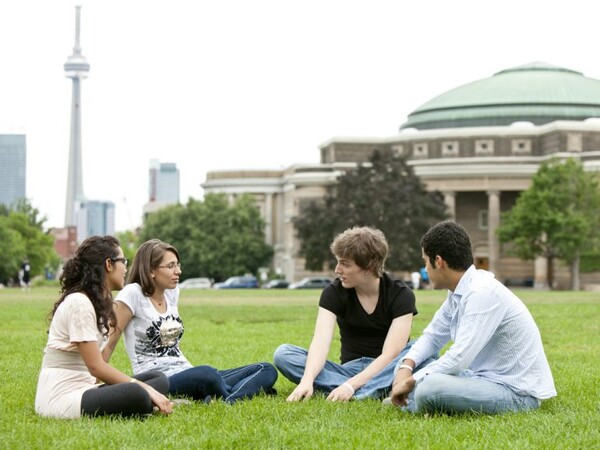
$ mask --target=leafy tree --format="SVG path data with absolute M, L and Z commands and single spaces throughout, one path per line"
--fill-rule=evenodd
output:
M 391 270 L 412 270 L 422 265 L 420 243 L 420 239 L 431 225 L 446 218 L 446 207 L 440 192 L 427 192 L 417 176 L 404 158 L 395 156 L 388 152 L 375 151 L 367 164 L 362 164 L 340 176 L 337 183 L 329 188 L 324 199 L 312 200 L 300 205 L 300 214 L 294 220 L 295 229 L 301 244 L 300 255 L 305 257 L 307 270 L 322 270 L 324 264 L 328 262 L 331 267 L 336 263 L 330 252 L 329 245 L 337 233 L 354 226 L 372 226 L 381 230 L 387 238 L 390 248 L 386 266 Z
M 30 205 L 29 201 L 24 200 L 17 203 L 11 208 L 4 208 L 0 213 L 0 251 L 2 255 L 2 261 L 0 265 L 0 281 L 6 282 L 10 279 L 16 280 L 17 274 L 25 257 L 29 260 L 31 267 L 31 277 L 43 274 L 46 267 L 56 268 L 58 266 L 59 258 L 54 249 L 54 239 L 44 231 L 43 225 L 46 221 L 46 217 L 40 217 L 39 211 Z
M 187 205 L 176 205 L 165 208 L 149 215 L 140 233 L 139 243 L 151 238 L 158 238 L 175 246 L 179 251 L 185 278 L 207 276 L 217 280 L 221 280 L 233 275 L 248 273 L 257 273 L 259 267 L 268 265 L 273 252 L 272 248 L 265 243 L 264 234 L 265 225 L 252 197 L 244 194 L 231 205 L 225 196 L 220 194 L 207 194 L 203 201 L 190 199 Z
M 135 231 L 127 230 L 129 231 L 120 232 L 115 235 L 119 240 L 125 257 L 130 261 L 132 261 L 136 251 L 137 245 L 137 236 Z
M 25 199 L 18 199 L 11 209 L 12 212 L 24 214 L 27 218 L 27 221 L 29 225 L 35 228 L 43 231 L 44 224 L 47 219 L 45 216 L 40 216 L 39 210 L 31 205 L 29 201 Z
M 524 259 L 530 260 L 540 256 L 548 259 L 548 268 L 547 279 L 551 288 L 554 282 L 553 263 L 554 259 L 561 259 L 569 264 L 571 272 L 571 287 L 575 290 L 579 290 L 579 266 L 580 256 L 584 253 L 598 256 L 600 247 L 600 191 L 597 175 L 585 172 L 579 160 L 571 158 L 563 161 L 555 159 L 541 165 L 538 171 L 534 176 L 530 188 L 521 194 L 512 210 L 503 215 L 501 225 L 498 230 L 500 242 L 512 242 L 514 253 Z
M 0 254 L 2 254 L 2 258 L 0 258 L 0 283 L 7 283 L 10 281 L 16 281 L 16 277 L 26 252 L 26 248 L 24 240 L 18 232 L 10 227 L 8 215 L 0 216 Z

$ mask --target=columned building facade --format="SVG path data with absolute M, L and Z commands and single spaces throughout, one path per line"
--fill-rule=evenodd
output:
M 314 273 L 304 270 L 304 262 L 298 255 L 299 248 L 292 221 L 305 201 L 323 196 L 327 186 L 333 183 L 346 170 L 368 160 L 374 150 L 390 152 L 406 158 L 428 190 L 440 191 L 444 197 L 449 216 L 465 227 L 471 238 L 477 266 L 494 272 L 499 279 L 508 283 L 546 287 L 545 261 L 523 261 L 511 255 L 510 244 L 500 244 L 496 230 L 500 226 L 502 214 L 512 208 L 521 192 L 527 189 L 540 164 L 553 158 L 579 158 L 587 171 L 600 171 L 600 81 L 585 77 L 581 73 L 541 63 L 534 63 L 497 73 L 492 77 L 462 86 L 434 98 L 410 114 L 397 135 L 383 139 L 334 138 L 320 146 L 321 163 L 316 165 L 295 165 L 280 171 L 232 171 L 209 172 L 203 186 L 206 192 L 223 192 L 232 197 L 244 193 L 253 193 L 267 223 L 265 241 L 275 247 L 273 268 L 292 281 Z M 559 270 L 556 277 L 559 284 L 568 285 L 568 272 Z M 582 282 L 598 282 L 583 277 Z

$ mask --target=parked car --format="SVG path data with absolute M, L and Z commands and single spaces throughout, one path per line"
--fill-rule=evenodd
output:
M 289 285 L 287 289 L 293 289 L 318 288 L 322 289 L 329 285 L 332 281 L 331 279 L 323 277 L 306 277 L 300 281 Z
M 202 277 L 200 278 L 189 278 L 179 283 L 179 289 L 189 289 L 193 288 L 208 289 L 212 287 L 212 283 L 210 279 Z
M 272 289 L 284 289 L 288 287 L 289 286 L 289 282 L 285 280 L 281 279 L 274 279 L 272 280 L 271 280 L 263 286 L 263 288 Z
M 217 289 L 238 288 L 258 288 L 259 286 L 257 278 L 253 276 L 249 276 L 236 276 L 228 278 L 225 282 L 216 283 L 212 286 Z

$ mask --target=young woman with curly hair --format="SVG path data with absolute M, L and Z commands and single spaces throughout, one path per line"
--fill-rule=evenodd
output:
M 83 415 L 92 416 L 114 414 L 124 416 L 151 414 L 155 406 L 164 414 L 172 413 L 172 403 L 164 394 L 168 392 L 168 380 L 161 372 L 148 372 L 132 378 L 109 365 L 102 357 L 101 348 L 107 341 L 109 328 L 116 326 L 116 317 L 113 311 L 112 291 L 123 288 L 127 268 L 127 261 L 117 239 L 110 236 L 95 236 L 84 240 L 77 250 L 75 257 L 67 262 L 60 278 L 61 295 L 50 314 L 51 321 L 36 393 L 35 411 L 42 416 L 61 418 L 78 418 Z

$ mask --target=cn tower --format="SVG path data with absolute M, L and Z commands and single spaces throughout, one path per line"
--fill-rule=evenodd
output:
M 83 197 L 82 156 L 81 131 L 81 83 L 82 79 L 86 78 L 90 68 L 90 66 L 85 57 L 81 54 L 80 39 L 80 12 L 81 6 L 76 6 L 76 16 L 75 43 L 72 55 L 68 57 L 67 61 L 64 65 L 65 75 L 72 80 L 71 122 L 70 133 L 70 142 L 68 170 L 67 189 L 65 212 L 65 226 L 72 226 L 76 225 L 76 219 L 75 215 L 76 207 L 76 202 L 80 201 Z

